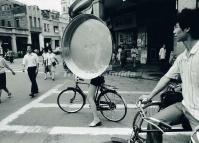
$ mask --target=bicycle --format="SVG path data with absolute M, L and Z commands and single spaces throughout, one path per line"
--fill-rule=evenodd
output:
M 163 101 L 161 101 L 166 99 L 162 98 L 161 99 L 160 101 L 151 101 L 147 103 L 143 103 L 143 102 L 139 100 L 136 104 L 137 110 L 138 110 L 134 117 L 132 125 L 132 132 L 129 139 L 127 140 L 121 138 L 113 137 L 111 139 L 112 142 L 115 143 L 145 143 L 146 141 L 146 137 L 142 135 L 144 134 L 142 133 L 155 132 L 163 132 L 161 133 L 170 132 L 180 132 L 191 131 L 191 128 L 188 126 L 187 121 L 186 119 L 183 119 L 182 124 L 182 128 L 174 127 L 164 122 L 163 122 L 151 117 L 162 109 L 163 109 L 170 105 L 165 106 Z M 147 124 L 149 124 L 153 125 L 156 129 L 152 130 L 150 130 L 146 128 Z M 173 86 L 171 83 L 171 87 L 168 88 L 173 90 L 171 91 L 174 92 Z M 180 96 L 180 93 L 175 92 L 177 93 L 176 96 Z M 181 100 L 181 97 L 177 98 Z M 177 85 L 176 88 L 178 87 Z M 179 101 L 174 101 L 177 102 Z
M 97 89 L 96 93 L 94 97 L 94 101 L 96 105 L 98 111 L 102 112 L 101 113 L 107 120 L 117 122 L 123 120 L 127 113 L 127 106 L 125 101 L 121 95 L 116 91 L 117 88 L 113 86 L 104 84 L 101 84 Z M 84 91 L 80 88 L 79 84 L 84 84 L 89 85 L 89 84 L 82 81 L 85 81 L 81 79 L 77 79 L 75 82 L 75 86 L 73 87 L 68 87 L 59 93 L 58 97 L 57 98 L 57 103 L 61 110 L 68 113 L 75 113 L 79 111 L 85 106 L 86 102 L 86 95 Z

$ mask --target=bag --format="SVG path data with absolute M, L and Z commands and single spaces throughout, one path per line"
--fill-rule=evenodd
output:
M 50 70 L 48 66 L 45 67 L 45 72 L 50 72 Z
M 164 108 L 165 108 L 175 103 L 180 102 L 184 99 L 183 98 L 182 93 L 178 92 L 171 91 L 167 91 L 161 94 L 161 107 Z
M 56 66 L 56 62 L 52 62 L 52 65 L 55 66 Z

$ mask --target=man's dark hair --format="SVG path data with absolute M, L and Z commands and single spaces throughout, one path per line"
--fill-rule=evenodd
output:
M 197 9 L 190 9 L 186 8 L 184 9 L 178 14 L 177 21 L 178 22 L 181 29 L 184 30 L 186 28 L 190 28 L 190 31 L 189 31 L 192 38 L 195 39 L 199 39 L 199 19 L 198 21 L 199 15 L 199 11 L 198 7 Z

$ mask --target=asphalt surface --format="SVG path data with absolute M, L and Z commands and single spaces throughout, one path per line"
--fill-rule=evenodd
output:
M 22 72 L 21 58 L 15 61 L 15 63 L 9 65 L 16 71 L 16 75 L 14 76 L 9 72 L 7 72 L 7 86 L 12 93 L 13 98 L 8 98 L 4 91 L 1 98 L 2 102 L 0 105 L 0 143 L 72 143 L 101 143 L 110 142 L 110 138 L 114 136 L 121 137 L 125 139 L 129 138 L 132 128 L 131 128 L 133 119 L 136 112 L 135 103 L 140 95 L 149 93 L 157 83 L 157 80 L 149 80 L 149 78 L 131 78 L 114 75 L 105 75 L 106 84 L 112 85 L 118 88 L 117 90 L 124 98 L 127 103 L 128 110 L 125 118 L 119 122 L 111 122 L 107 120 L 99 113 L 99 116 L 102 121 L 102 126 L 93 128 L 88 127 L 88 125 L 92 120 L 92 114 L 89 108 L 83 108 L 80 112 L 73 114 L 68 114 L 59 109 L 56 102 L 58 94 L 64 89 L 69 86 L 74 86 L 74 76 L 69 73 L 64 77 L 64 71 L 61 64 L 57 66 L 55 82 L 51 80 L 49 76 L 48 80 L 44 80 L 43 68 L 41 64 L 37 79 L 39 87 L 39 94 L 34 98 L 30 98 L 28 95 L 30 91 L 30 82 L 26 72 Z M 177 142 L 186 142 L 189 135 L 170 134 L 164 136 L 164 142 L 168 143 Z M 88 86 L 81 86 L 84 91 L 88 91 Z M 147 76 L 152 79 L 148 73 L 144 73 L 145 77 Z M 87 79 L 85 82 L 89 82 Z

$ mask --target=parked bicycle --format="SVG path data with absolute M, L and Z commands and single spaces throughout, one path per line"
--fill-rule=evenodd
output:
M 94 98 L 95 103 L 98 111 L 100 111 L 103 116 L 107 119 L 111 121 L 117 122 L 122 120 L 126 116 L 127 110 L 127 106 L 125 101 L 121 95 L 116 91 L 117 88 L 113 86 L 104 84 L 101 84 L 98 88 L 97 86 L 97 91 Z M 57 102 L 58 106 L 65 112 L 70 113 L 75 113 L 79 111 L 83 108 L 86 103 L 86 95 L 84 91 L 80 88 L 79 84 L 83 84 L 90 85 L 87 83 L 83 82 L 83 80 L 81 79 L 76 79 L 74 87 L 69 87 L 65 89 L 58 95 Z

